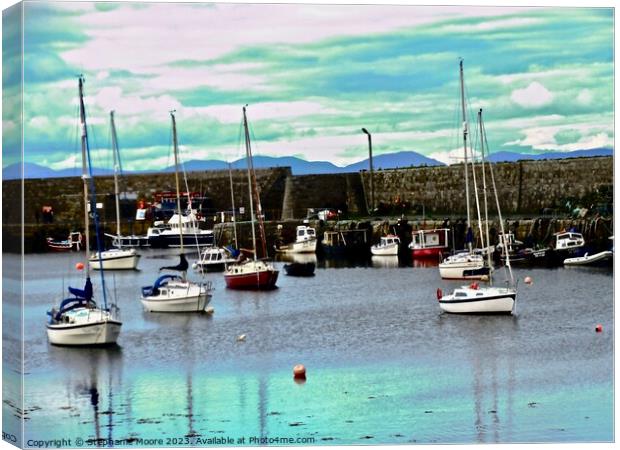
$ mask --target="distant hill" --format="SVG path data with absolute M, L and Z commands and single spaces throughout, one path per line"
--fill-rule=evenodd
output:
M 340 167 L 326 161 L 308 161 L 295 157 L 282 157 L 254 156 L 254 168 L 283 167 L 291 167 L 292 173 L 296 175 L 356 172 L 369 169 L 368 159 L 354 163 L 344 167 Z M 539 160 L 544 159 L 559 159 L 576 157 L 613 156 L 613 149 L 605 148 L 567 152 L 548 152 L 533 154 L 522 154 L 514 152 L 503 152 L 493 153 L 490 157 L 491 162 L 509 162 L 527 159 Z M 399 152 L 379 155 L 373 157 L 373 168 L 378 169 L 404 168 L 426 165 L 430 166 L 445 165 L 440 162 L 412 151 Z M 81 176 L 81 167 L 59 170 L 55 170 L 33 163 L 24 163 L 25 178 L 49 178 Z M 185 171 L 224 170 L 228 168 L 228 162 L 217 160 L 192 160 L 184 163 Z M 14 164 L 3 168 L 2 175 L 4 180 L 20 178 L 20 164 Z M 159 171 L 124 171 L 128 174 L 163 172 L 172 172 L 175 168 L 171 166 Z M 232 163 L 233 169 L 246 169 L 246 159 L 242 158 Z M 94 175 L 100 176 L 113 174 L 111 169 L 93 168 Z
M 373 169 L 385 169 L 413 167 L 425 165 L 429 166 L 446 165 L 443 163 L 438 161 L 424 156 L 419 153 L 411 151 L 401 151 L 401 152 L 378 155 L 373 157 Z M 369 159 L 365 159 L 365 160 L 346 166 L 344 172 L 356 172 L 362 170 L 369 169 Z
M 613 149 L 605 148 L 595 148 L 597 149 L 581 150 L 566 152 L 548 152 L 533 154 L 522 154 L 514 152 L 502 152 L 492 153 L 489 159 L 493 162 L 512 162 L 520 160 L 564 159 L 567 158 L 583 157 L 606 156 L 613 156 Z

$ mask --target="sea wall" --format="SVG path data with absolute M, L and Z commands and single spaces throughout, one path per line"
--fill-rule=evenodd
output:
M 589 208 L 589 217 L 594 216 L 594 211 L 603 211 L 599 215 L 611 216 L 613 200 L 613 157 L 594 157 L 493 164 L 493 168 L 502 211 L 506 217 L 535 217 L 556 218 L 569 217 L 576 207 Z M 289 167 L 256 170 L 264 214 L 267 221 L 304 219 L 308 208 L 332 208 L 342 211 L 342 218 L 365 218 L 370 200 L 370 174 L 366 170 L 358 173 L 293 176 Z M 454 221 L 465 217 L 465 201 L 462 165 L 381 170 L 374 172 L 375 205 L 381 204 L 380 215 L 389 215 L 431 219 L 450 218 Z M 82 182 L 79 177 L 67 178 L 27 179 L 23 181 L 25 251 L 38 251 L 44 247 L 45 236 L 66 237 L 69 230 L 82 230 Z M 150 223 L 135 221 L 136 199 L 151 200 L 155 191 L 171 191 L 175 190 L 174 173 L 127 175 L 122 179 L 122 190 L 128 194 L 128 200 L 124 201 L 122 211 L 123 233 L 144 234 Z M 19 238 L 22 232 L 22 213 L 18 207 L 22 193 L 22 180 L 3 180 L 3 248 L 7 251 L 19 251 Z M 214 211 L 231 210 L 229 171 L 224 171 L 192 172 L 187 173 L 187 186 L 190 191 L 202 192 L 209 197 Z M 112 177 L 96 177 L 98 201 L 103 204 L 102 216 L 104 229 L 113 233 L 115 220 Z M 232 170 L 235 207 L 249 209 L 247 171 Z M 54 213 L 54 223 L 43 223 L 41 209 L 43 205 L 52 206 Z
M 611 202 L 613 193 L 613 157 L 593 157 L 591 158 L 571 158 L 559 160 L 527 160 L 509 163 L 497 163 L 492 165 L 501 209 L 504 214 L 538 214 L 548 211 L 565 212 L 578 206 L 589 207 L 594 203 L 605 201 Z M 375 171 L 373 176 L 375 195 L 375 204 L 393 205 L 406 203 L 420 212 L 423 206 L 426 213 L 466 215 L 466 203 L 463 164 L 449 166 L 412 168 Z M 362 172 L 361 174 L 368 199 L 370 196 L 370 172 Z M 477 169 L 476 175 L 479 188 L 481 188 L 482 173 Z M 473 187 L 470 187 L 472 211 L 475 206 L 473 198 Z M 490 174 L 487 169 L 485 182 L 490 183 Z M 469 177 L 471 183 L 473 176 L 470 168 Z

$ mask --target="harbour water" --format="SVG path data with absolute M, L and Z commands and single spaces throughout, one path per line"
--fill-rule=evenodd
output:
M 132 446 L 148 446 L 293 444 L 318 445 L 412 443 L 571 442 L 613 442 L 613 272 L 605 269 L 515 269 L 516 278 L 533 277 L 533 285 L 520 284 L 516 316 L 462 316 L 441 314 L 435 297 L 438 286 L 446 292 L 461 283 L 441 280 L 436 267 L 398 265 L 398 260 L 369 260 L 359 265 L 320 260 L 313 278 L 291 278 L 281 269 L 277 290 L 269 292 L 243 292 L 226 290 L 221 272 L 205 276 L 214 284 L 213 316 L 192 314 L 156 314 L 143 312 L 139 299 L 140 287 L 153 282 L 159 267 L 175 261 L 174 257 L 144 249 L 139 272 L 106 273 L 107 288 L 117 296 L 124 324 L 117 347 L 89 349 L 53 347 L 48 344 L 45 329 L 46 311 L 62 297 L 69 284 L 81 287 L 80 274 L 74 269 L 78 254 L 25 255 L 25 384 L 26 434 L 24 443 L 53 439 L 99 439 L 102 446 L 128 439 Z M 306 383 L 295 383 L 291 368 L 300 362 L 307 367 Z M 95 297 L 99 300 L 99 277 L 94 272 Z M 604 327 L 601 334 L 593 330 L 599 322 Z M 17 264 L 18 256 L 3 255 Z M 245 342 L 236 338 L 245 333 Z

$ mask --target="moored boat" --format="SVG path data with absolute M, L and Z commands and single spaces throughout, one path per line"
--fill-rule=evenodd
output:
M 274 245 L 275 251 L 279 253 L 316 253 L 317 239 L 315 229 L 306 225 L 301 225 L 296 227 L 296 239 L 293 243 L 285 245 Z
M 206 272 L 212 272 L 223 271 L 228 264 L 236 263 L 239 252 L 229 247 L 221 248 L 223 247 L 210 247 L 212 246 L 206 248 L 201 252 L 198 260 L 191 265 L 194 270 L 200 270 Z
M 612 251 L 606 250 L 592 255 L 587 254 L 586 252 L 584 256 L 564 259 L 564 266 L 587 266 L 604 267 L 613 265 L 613 257 L 614 255 Z
M 311 262 L 302 263 L 298 262 L 294 262 L 283 265 L 284 269 L 289 277 L 290 276 L 305 277 L 314 276 L 315 269 L 316 267 L 315 263 Z
M 54 308 L 47 312 L 49 319 L 46 327 L 49 342 L 54 345 L 87 346 L 115 344 L 119 336 L 122 324 L 120 320 L 119 309 L 115 304 L 108 305 L 104 274 L 102 270 L 100 273 L 102 300 L 101 307 L 94 301 L 93 287 L 90 276 L 90 266 L 86 264 L 86 278 L 83 290 L 69 287 L 69 291 L 74 297 L 65 298 L 59 305 L 58 309 Z M 98 252 L 102 245 L 99 238 L 99 218 L 95 208 L 96 200 L 95 186 L 92 176 L 86 119 L 86 114 L 83 96 L 83 77 L 79 76 L 79 104 L 81 129 L 82 165 L 85 241 L 86 256 L 90 253 L 89 206 L 93 214 Z
M 448 249 L 449 245 L 448 235 L 449 229 L 418 230 L 412 233 L 413 239 L 408 248 L 412 251 L 412 257 L 416 259 L 428 258 L 437 259 Z
M 64 240 L 59 240 L 48 237 L 46 238 L 46 242 L 49 249 L 56 252 L 77 251 L 81 250 L 82 240 L 82 234 L 79 232 L 71 232 L 68 237 Z
M 371 246 L 371 251 L 372 255 L 379 256 L 394 256 L 398 255 L 400 244 L 400 238 L 395 235 L 387 235 L 380 238 L 379 244 Z
M 224 276 L 227 288 L 234 289 L 269 290 L 275 288 L 279 272 L 269 261 L 257 258 L 257 244 L 255 226 L 257 217 L 262 253 L 265 259 L 267 257 L 265 233 L 263 221 L 262 208 L 254 171 L 246 111 L 246 107 L 243 107 L 243 120 L 247 163 L 248 167 L 248 184 L 252 231 L 252 259 L 247 259 L 231 264 L 226 268 Z M 254 200 L 256 200 L 257 213 L 254 210 Z

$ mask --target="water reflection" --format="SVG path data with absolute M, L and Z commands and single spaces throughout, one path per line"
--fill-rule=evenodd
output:
M 399 268 L 399 257 L 395 255 L 393 256 L 377 256 L 373 255 L 371 259 L 373 267 L 384 268 Z
M 316 264 L 318 260 L 316 253 L 277 253 L 275 259 L 276 261 L 285 262 L 291 262 L 303 264 L 308 263 L 312 263 Z

